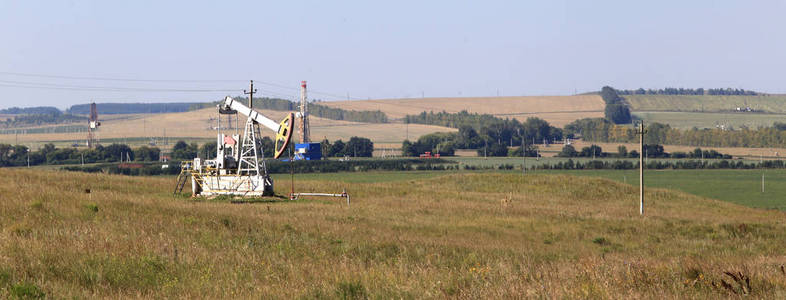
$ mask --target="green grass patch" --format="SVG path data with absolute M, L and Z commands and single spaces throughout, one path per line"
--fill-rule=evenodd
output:
M 742 107 L 749 106 L 756 111 L 775 113 L 786 113 L 786 95 L 752 96 L 698 95 L 624 95 L 624 97 L 634 111 L 671 111 L 694 112 L 731 112 L 737 107 Z
M 783 200 L 783 196 L 786 192 L 786 170 L 777 169 L 757 170 L 712 170 L 705 169 L 701 170 L 645 170 L 645 186 L 650 187 L 673 189 L 682 191 L 696 195 L 730 202 L 751 207 L 786 210 L 786 201 Z M 552 173 L 602 177 L 633 185 L 638 187 L 638 170 L 574 170 L 570 171 L 556 170 L 540 170 L 536 173 Z M 764 193 L 761 190 L 762 173 L 765 181 Z
M 633 114 L 648 123 L 656 122 L 663 124 L 669 124 L 671 127 L 686 130 L 694 127 L 699 128 L 715 128 L 720 125 L 729 126 L 736 129 L 746 126 L 753 129 L 760 127 L 768 127 L 772 126 L 774 122 L 783 122 L 786 117 L 784 114 L 764 113 L 737 113 L 725 112 L 721 113 L 713 112 L 666 112 L 644 111 L 638 111 Z
M 440 171 L 371 171 L 367 172 L 348 172 L 326 173 L 315 173 L 295 174 L 295 181 L 307 180 L 308 181 L 334 181 L 350 183 L 363 183 L 386 182 L 409 180 L 419 180 L 426 179 L 448 174 L 450 172 Z M 284 185 L 288 186 L 291 178 L 289 174 L 272 174 L 275 183 L 279 185 Z
M 46 294 L 41 288 L 34 284 L 25 282 L 21 282 L 23 283 L 18 283 L 11 286 L 10 291 L 11 296 L 17 299 L 44 299 L 46 296 Z

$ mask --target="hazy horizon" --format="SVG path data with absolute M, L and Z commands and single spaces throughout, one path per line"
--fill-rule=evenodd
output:
M 727 1 L 661 1 L 653 3 L 618 1 L 585 2 L 571 1 L 530 2 L 496 1 L 479 3 L 450 1 L 378 3 L 351 1 L 336 3 L 314 1 L 260 3 L 252 1 L 236 1 L 229 3 L 144 1 L 129 3 L 91 1 L 44 3 L 0 0 L 0 34 L 6 41 L 0 49 L 0 108 L 39 106 L 67 107 L 90 102 L 137 103 L 170 102 L 207 102 L 241 94 L 252 78 L 261 97 L 296 98 L 301 79 L 309 82 L 309 98 L 327 101 L 395 98 L 564 95 L 596 91 L 606 84 L 621 89 L 678 87 L 691 88 L 739 88 L 774 94 L 784 93 L 779 76 L 786 63 L 781 57 L 786 49 L 786 39 L 779 32 L 786 24 L 780 16 L 786 4 L 776 1 L 745 2 Z

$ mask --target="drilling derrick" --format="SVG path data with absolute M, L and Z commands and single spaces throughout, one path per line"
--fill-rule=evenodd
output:
M 91 103 L 90 114 L 88 122 L 88 126 L 87 147 L 91 148 L 95 147 L 97 143 L 96 139 L 95 132 L 100 125 L 100 123 L 98 120 L 98 115 L 96 105 L 95 103 Z
M 300 114 L 300 140 L 302 144 L 310 143 L 310 127 L 308 117 L 308 107 L 306 86 L 306 81 L 302 81 L 301 84 Z
M 301 89 L 300 108 L 297 114 L 299 126 L 300 143 L 295 145 L 295 153 L 294 160 L 321 160 L 321 144 L 311 142 L 310 135 L 310 130 L 307 95 L 306 81 L 301 81 Z

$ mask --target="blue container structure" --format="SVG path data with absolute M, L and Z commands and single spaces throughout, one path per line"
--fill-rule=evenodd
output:
M 322 156 L 321 145 L 320 143 L 303 143 L 299 144 L 295 144 L 295 149 L 294 160 L 321 160 Z

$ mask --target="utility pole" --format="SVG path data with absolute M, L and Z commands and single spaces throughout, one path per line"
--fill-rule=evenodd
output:
M 294 200 L 295 199 L 294 190 L 294 172 L 293 161 L 294 161 L 292 153 L 292 148 L 288 146 L 289 154 L 290 175 L 291 182 L 290 180 L 290 200 Z
M 642 120 L 640 124 L 639 132 L 640 136 L 640 159 L 639 164 L 640 162 L 639 178 L 640 210 L 640 215 L 644 215 L 644 156 L 644 136 L 645 132 L 644 121 Z
M 764 172 L 762 173 L 761 188 L 761 192 L 764 193 L 765 189 L 765 183 L 764 176 Z
M 484 153 L 484 159 L 487 159 L 487 149 L 488 145 L 487 140 L 483 141 L 485 142 Z
M 253 100 L 253 95 L 256 91 L 253 86 L 253 80 L 251 80 L 250 83 L 250 88 L 248 91 L 244 90 L 244 94 L 250 95 L 248 100 L 249 102 L 249 108 L 253 109 L 252 98 Z

